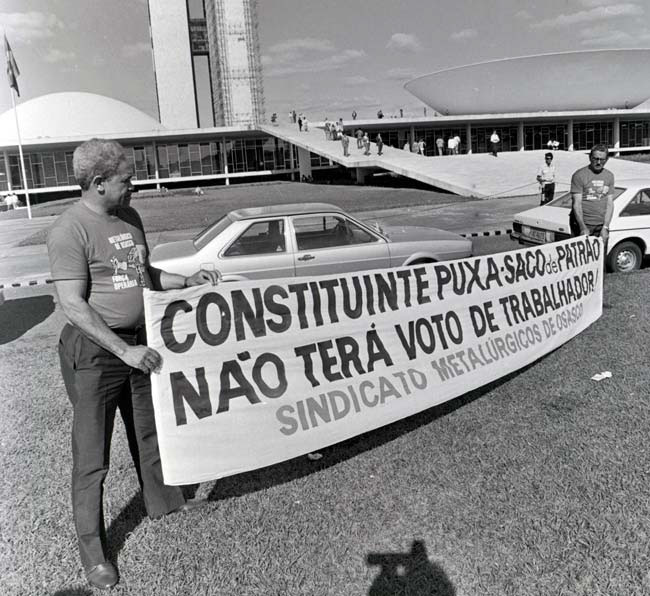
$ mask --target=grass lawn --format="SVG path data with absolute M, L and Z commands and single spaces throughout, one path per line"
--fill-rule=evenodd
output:
M 234 209 L 267 205 L 312 202 L 324 202 L 334 204 L 351 213 L 362 211 L 386 209 L 394 207 L 425 206 L 434 206 L 476 200 L 446 193 L 429 190 L 375 187 L 365 186 L 269 182 L 260 184 L 205 187 L 205 195 L 195 196 L 191 190 L 175 191 L 160 195 L 134 194 L 132 204 L 141 215 L 147 232 L 156 232 L 204 227 L 222 215 Z M 79 198 L 55 201 L 34 206 L 33 217 L 58 215 Z M 46 236 L 46 229 L 20 242 L 20 246 L 44 244 Z M 17 218 L 25 219 L 24 211 L 12 211 L 0 213 L 0 221 Z
M 605 277 L 606 308 L 602 318 L 571 342 L 516 374 L 436 408 L 324 450 L 318 462 L 303 457 L 261 470 L 189 488 L 187 492 L 210 498 L 209 506 L 193 514 L 152 521 L 145 517 L 121 422 L 117 425 L 105 498 L 111 558 L 116 561 L 122 577 L 114 595 L 349 595 L 538 596 L 542 595 L 639 596 L 650 594 L 650 524 L 649 371 L 646 359 L 650 314 L 646 306 L 650 272 Z M 75 546 L 69 498 L 71 412 L 59 373 L 55 345 L 63 320 L 51 297 L 26 290 L 0 307 L 3 414 L 0 418 L 0 454 L 3 470 L 0 486 L 0 578 L 2 595 L 88 595 Z M 589 377 L 608 369 L 613 378 L 596 383 Z

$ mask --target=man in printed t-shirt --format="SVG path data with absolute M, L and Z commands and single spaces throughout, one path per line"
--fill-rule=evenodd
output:
M 614 186 L 615 182 L 613 173 L 604 167 L 608 159 L 608 148 L 603 145 L 595 145 L 590 152 L 590 164 L 576 171 L 573 175 L 571 181 L 572 208 L 570 215 L 570 228 L 573 236 L 588 235 L 602 237 L 605 246 L 604 254 L 606 254 L 609 235 L 609 225 L 612 217 L 613 209 Z
M 72 495 L 73 513 L 82 563 L 89 583 L 100 589 L 110 588 L 118 582 L 116 568 L 105 558 L 106 540 L 102 502 L 104 480 L 108 472 L 110 444 L 116 409 L 120 409 L 148 515 L 153 518 L 175 511 L 188 511 L 203 503 L 199 501 L 186 501 L 179 487 L 166 486 L 163 481 L 151 396 L 150 373 L 160 370 L 162 359 L 156 351 L 147 347 L 144 330 L 143 288 L 163 290 L 218 282 L 216 271 L 200 271 L 189 277 L 168 273 L 151 266 L 142 223 L 137 212 L 129 206 L 133 173 L 121 146 L 113 141 L 93 139 L 76 148 L 73 158 L 74 175 L 82 190 L 81 200 L 63 213 L 52 226 L 47 242 L 52 274 L 60 304 L 69 321 L 62 331 L 58 347 L 62 374 L 73 409 L 72 438 Z

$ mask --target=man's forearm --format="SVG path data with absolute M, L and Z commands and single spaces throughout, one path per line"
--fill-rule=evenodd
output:
M 613 199 L 609 197 L 608 201 L 604 218 L 604 227 L 609 228 L 610 223 L 613 215 Z
M 149 271 L 154 287 L 154 289 L 159 290 L 180 289 L 186 287 L 187 277 L 182 275 L 167 272 L 157 268 L 149 266 Z
M 581 230 L 587 229 L 583 219 L 582 202 L 582 197 L 576 198 L 574 195 L 573 200 L 573 212 L 577 222 Z
M 121 358 L 125 353 L 128 348 L 128 344 L 112 331 L 100 315 L 83 300 L 62 304 L 63 311 L 71 323 L 85 334 L 89 338 L 102 347 Z

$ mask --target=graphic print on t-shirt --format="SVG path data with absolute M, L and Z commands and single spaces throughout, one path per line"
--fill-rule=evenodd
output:
M 137 286 L 146 287 L 145 268 L 145 262 L 146 250 L 143 245 L 135 245 L 132 234 L 129 231 L 121 234 L 109 237 L 108 240 L 117 253 L 111 257 L 110 262 L 113 268 L 113 273 L 112 278 L 114 289 L 119 290 Z
M 604 180 L 591 180 L 589 185 L 585 190 L 585 194 L 583 200 L 591 201 L 595 200 L 599 200 L 605 196 L 609 191 L 609 186 L 605 184 Z

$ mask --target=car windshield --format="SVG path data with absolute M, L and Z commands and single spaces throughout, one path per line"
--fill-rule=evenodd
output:
M 570 209 L 572 206 L 572 201 L 571 194 L 572 193 L 568 192 L 547 203 L 547 206 L 557 207 Z M 614 191 L 614 199 L 621 195 L 626 189 L 621 187 L 616 187 Z
M 203 230 L 193 239 L 193 243 L 196 250 L 200 250 L 233 223 L 233 222 L 228 215 L 224 215 Z

